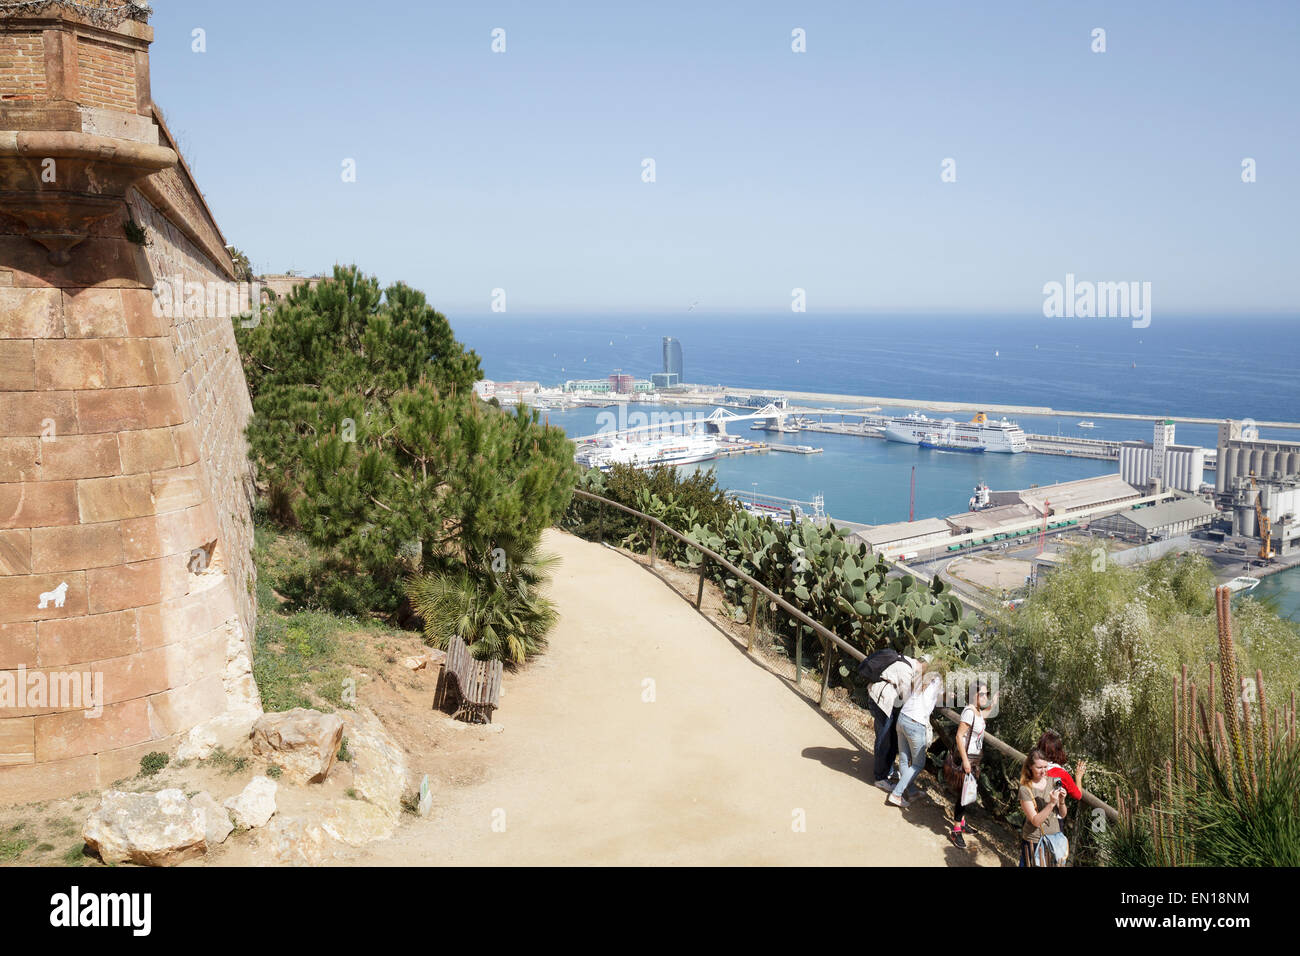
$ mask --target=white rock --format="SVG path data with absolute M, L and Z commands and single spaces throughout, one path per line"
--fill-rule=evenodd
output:
M 82 835 L 85 842 L 106 863 L 134 862 L 141 865 L 168 866 L 204 853 L 206 847 L 202 813 L 190 803 L 178 788 L 149 793 L 105 792 L 85 822 Z
M 379 806 L 357 799 L 345 799 L 332 804 L 320 814 L 320 826 L 331 837 L 350 846 L 357 847 L 391 837 L 395 830 L 398 821 Z
M 214 717 L 192 728 L 178 747 L 176 754 L 178 760 L 205 760 L 219 747 L 230 750 L 247 742 L 253 724 L 261 715 L 260 709 L 240 708 Z
M 304 708 L 295 708 L 288 711 L 264 714 L 252 726 L 252 747 L 254 753 L 269 758 L 280 765 L 290 781 L 301 783 L 319 782 L 325 779 L 334 763 L 343 734 L 343 722 L 337 715 Z
M 275 795 L 278 788 L 274 781 L 263 775 L 254 778 L 239 795 L 227 799 L 223 805 L 230 811 L 236 825 L 247 828 L 263 827 L 276 811 Z
M 202 813 L 207 846 L 212 847 L 223 843 L 235 827 L 230 819 L 228 811 L 219 804 L 212 795 L 204 790 L 190 798 L 190 803 Z
M 292 866 L 320 866 L 332 857 L 332 840 L 319 824 L 299 817 L 281 818 L 277 817 L 271 824 L 267 831 L 270 847 L 277 864 Z
M 379 808 L 395 822 L 401 814 L 401 798 L 406 789 L 406 766 L 404 753 L 391 738 L 377 717 L 367 708 L 359 708 L 356 712 L 345 715 L 349 751 L 352 755 L 351 766 L 353 778 L 353 788 L 361 799 Z

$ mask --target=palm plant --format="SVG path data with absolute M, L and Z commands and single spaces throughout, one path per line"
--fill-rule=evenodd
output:
M 407 582 L 406 593 L 415 612 L 423 619 L 426 641 L 445 650 L 452 635 L 464 638 L 473 657 L 519 664 L 544 649 L 546 637 L 558 618 L 554 604 L 541 592 L 559 558 L 540 554 L 534 547 L 514 561 L 506 561 L 502 571 L 474 571 L 463 568 L 447 571 L 431 571 L 413 575 Z

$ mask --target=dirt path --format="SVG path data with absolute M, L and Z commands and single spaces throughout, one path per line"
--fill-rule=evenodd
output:
M 937 865 L 970 863 L 975 858 L 950 846 L 943 834 L 942 811 L 924 798 L 904 812 L 885 806 L 883 793 L 868 785 L 869 760 L 815 710 L 755 663 L 654 576 L 599 545 L 549 530 L 543 548 L 562 557 L 551 590 L 562 614 L 547 655 L 515 676 L 507 676 L 497 735 L 472 728 L 453 733 L 484 765 L 460 786 L 440 786 L 431 818 L 406 823 L 394 839 L 360 852 L 350 862 L 385 865 L 636 864 L 784 864 Z

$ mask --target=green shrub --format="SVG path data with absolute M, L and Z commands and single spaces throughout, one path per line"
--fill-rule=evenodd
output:
M 153 776 L 160 772 L 170 762 L 170 755 L 160 752 L 152 752 L 143 756 L 140 761 L 140 771 L 139 775 L 143 777 Z

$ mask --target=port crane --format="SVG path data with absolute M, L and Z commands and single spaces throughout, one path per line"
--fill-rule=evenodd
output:
M 1260 495 L 1256 494 L 1254 504 L 1257 517 L 1258 528 L 1262 543 L 1257 557 L 1265 561 L 1271 561 L 1275 556 L 1272 546 L 1271 537 L 1271 521 L 1260 505 Z M 1250 471 L 1251 488 L 1257 491 L 1256 477 L 1254 471 Z

